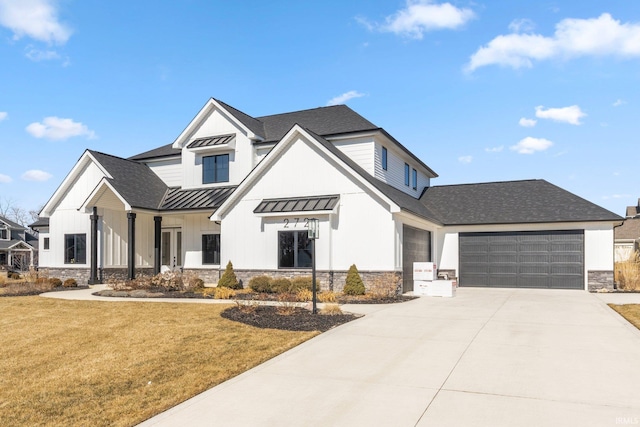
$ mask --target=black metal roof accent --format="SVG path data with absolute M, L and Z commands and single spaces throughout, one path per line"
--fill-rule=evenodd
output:
M 216 136 L 200 138 L 194 140 L 188 144 L 187 148 L 196 148 L 212 146 L 227 144 L 231 143 L 235 138 L 235 134 L 230 134 L 226 135 Z
M 292 198 L 266 199 L 261 201 L 259 205 L 254 209 L 253 213 L 280 213 L 299 212 L 322 211 L 326 210 L 329 211 L 333 210 L 339 201 L 339 195 L 325 195 L 321 196 L 316 196 Z
M 620 216 L 544 180 L 524 180 L 520 181 L 510 181 L 429 187 L 420 198 L 422 204 L 436 214 L 443 225 L 477 225 L 500 224 L 610 221 L 623 220 Z
M 200 189 L 188 189 L 184 190 L 179 188 L 170 188 L 160 206 L 159 209 L 164 211 L 185 210 L 201 209 L 214 210 L 218 208 L 233 192 L 238 186 L 227 186 L 223 187 L 219 187 Z

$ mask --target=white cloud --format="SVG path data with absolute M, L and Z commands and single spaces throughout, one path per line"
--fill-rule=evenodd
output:
M 36 62 L 48 60 L 60 59 L 60 55 L 55 51 L 51 50 L 40 50 L 29 46 L 26 50 L 25 56 L 29 59 Z
M 510 147 L 510 149 L 519 153 L 520 154 L 532 154 L 538 151 L 543 151 L 551 147 L 553 144 L 552 142 L 546 139 L 542 138 L 526 137 L 520 141 L 515 145 Z
M 6 112 L 0 112 L 0 122 L 5 120 L 8 116 L 8 113 Z
M 28 181 L 38 181 L 40 182 L 49 180 L 52 176 L 50 173 L 40 170 L 29 170 L 24 173 L 21 176 L 22 179 Z
M 12 178 L 10 176 L 2 174 L 0 174 L 0 183 L 8 183 L 12 182 Z
M 617 99 L 612 105 L 612 106 L 617 107 L 623 105 L 627 103 L 625 100 L 621 99 Z
M 558 108 L 551 108 L 545 109 L 544 106 L 538 106 L 535 108 L 536 112 L 536 117 L 544 119 L 548 119 L 560 122 L 568 123 L 574 125 L 579 125 L 583 123 L 579 122 L 581 118 L 586 116 L 587 114 L 582 111 L 578 105 L 573 105 L 573 106 Z
M 625 58 L 632 57 L 640 57 L 640 23 L 622 23 L 618 20 L 613 19 L 610 14 L 604 13 L 597 18 L 587 19 L 576 19 L 568 18 L 561 21 L 556 25 L 555 33 L 549 37 L 537 34 L 522 34 L 515 32 L 510 34 L 497 36 L 487 44 L 479 48 L 471 57 L 466 69 L 469 73 L 481 67 L 495 64 L 514 68 L 533 67 L 533 61 L 549 60 L 555 58 L 566 59 L 583 56 L 613 56 Z
M 352 90 L 335 97 L 329 100 L 326 105 L 331 106 L 345 103 L 352 99 L 362 97 L 366 95 L 353 90 Z
M 603 195 L 603 199 L 607 200 L 610 199 L 623 199 L 630 198 L 633 196 L 630 194 L 612 194 L 614 195 L 604 196 Z
M 465 164 L 468 164 L 472 162 L 473 157 L 469 155 L 464 156 L 458 157 L 458 161 Z
M 79 122 L 75 122 L 71 119 L 52 117 L 45 117 L 42 123 L 38 122 L 31 123 L 26 127 L 26 131 L 36 138 L 44 138 L 52 140 L 63 140 L 77 136 L 85 136 L 90 139 L 95 138 L 96 137 L 95 132 L 87 128 L 87 126 Z
M 475 17 L 474 12 L 470 9 L 457 7 L 448 2 L 444 3 L 435 3 L 430 0 L 407 0 L 406 7 L 387 17 L 384 23 L 380 24 L 374 24 L 362 18 L 356 18 L 359 22 L 370 30 L 377 30 L 385 32 L 390 32 L 400 35 L 416 39 L 422 39 L 425 32 L 444 29 L 455 29 L 462 26 Z
M 519 125 L 523 127 L 533 127 L 536 125 L 537 121 L 538 120 L 525 118 L 524 117 L 519 120 Z
M 14 34 L 14 39 L 19 39 L 26 36 L 39 41 L 50 43 L 64 44 L 69 38 L 72 32 L 69 28 L 58 20 L 58 13 L 57 0 L 0 0 L 0 25 L 10 29 Z
M 504 146 L 502 145 L 500 146 L 488 148 L 485 148 L 485 151 L 488 152 L 501 152 L 504 148 Z
M 535 27 L 534 22 L 528 19 L 516 19 L 511 22 L 508 27 L 511 32 L 516 33 L 528 33 L 532 31 Z

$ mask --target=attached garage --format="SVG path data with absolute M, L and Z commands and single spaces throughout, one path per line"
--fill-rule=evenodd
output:
M 415 228 L 403 224 L 403 242 L 402 246 L 403 272 L 403 292 L 408 292 L 413 290 L 413 262 L 427 262 L 431 261 L 431 232 Z
M 584 289 L 584 230 L 566 230 L 560 231 L 492 232 L 459 233 L 459 282 L 460 286 L 568 289 Z

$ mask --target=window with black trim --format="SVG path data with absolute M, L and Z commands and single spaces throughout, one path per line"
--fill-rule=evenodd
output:
M 220 265 L 220 234 L 202 234 L 202 264 L 211 264 Z
M 3 240 L 8 240 L 8 230 L 6 226 L 0 226 L 0 239 Z
M 410 185 L 410 168 L 408 164 L 406 162 L 404 166 L 404 171 L 405 185 L 408 186 Z
M 308 237 L 308 231 L 280 231 L 278 234 L 278 268 L 307 268 L 311 267 L 312 259 L 311 246 L 312 242 Z
M 412 169 L 412 185 L 413 189 L 417 189 L 417 173 L 416 169 Z
M 382 156 L 381 160 L 382 164 L 382 168 L 383 170 L 387 170 L 387 165 L 388 153 L 386 148 L 384 147 L 382 147 Z
M 49 237 L 45 237 L 44 239 L 43 237 L 43 249 L 45 250 L 49 250 L 50 248 L 50 239 Z
M 64 234 L 64 260 L 65 264 L 86 264 L 86 234 Z
M 229 180 L 229 154 L 222 154 L 224 155 L 205 156 L 202 161 L 203 175 L 203 184 L 211 183 L 228 182 Z

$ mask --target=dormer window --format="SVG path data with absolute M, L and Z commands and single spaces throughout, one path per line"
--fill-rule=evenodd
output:
M 404 182 L 406 186 L 409 186 L 410 184 L 410 167 L 406 162 L 404 165 Z
M 229 182 L 229 154 L 222 154 L 224 155 L 205 156 L 202 161 L 203 169 L 203 184 L 226 182 Z

